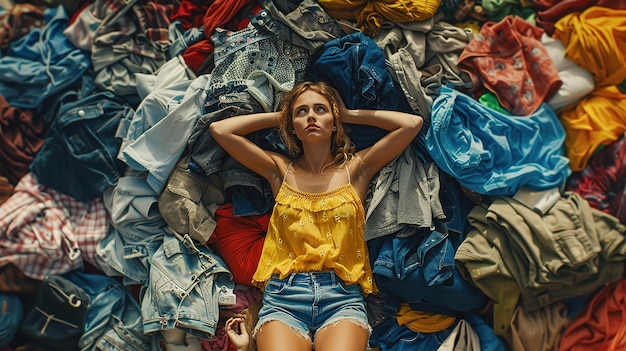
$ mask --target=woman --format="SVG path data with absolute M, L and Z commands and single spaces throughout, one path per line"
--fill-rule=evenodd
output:
M 373 175 L 403 151 L 415 138 L 424 123 L 421 117 L 401 112 L 377 110 L 347 110 L 335 89 L 324 83 L 302 82 L 284 95 L 281 112 L 243 115 L 214 122 L 210 125 L 212 136 L 232 157 L 267 180 L 276 199 L 260 259 L 252 284 L 264 290 L 263 303 L 253 335 L 258 350 L 317 350 L 366 350 L 370 330 L 364 300 L 367 294 L 376 292 L 363 235 L 365 221 L 362 203 Z M 368 125 L 388 130 L 387 134 L 370 147 L 356 152 L 344 131 L 343 123 Z M 277 126 L 291 158 L 262 149 L 245 137 L 249 133 Z

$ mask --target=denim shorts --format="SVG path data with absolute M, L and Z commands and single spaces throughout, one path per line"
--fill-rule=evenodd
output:
M 362 326 L 371 334 L 371 328 L 368 323 L 364 297 L 359 284 L 346 285 L 334 272 L 316 272 L 314 273 L 293 273 L 281 280 L 277 274 L 272 275 L 265 287 L 263 297 L 263 305 L 259 312 L 259 318 L 253 334 L 255 338 L 257 333 L 266 322 L 273 321 L 278 321 L 288 326 L 308 339 L 324 327 L 345 319 L 349 319 Z

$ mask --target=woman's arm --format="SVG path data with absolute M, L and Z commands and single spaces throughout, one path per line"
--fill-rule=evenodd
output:
M 364 173 L 360 174 L 368 181 L 383 167 L 405 150 L 418 134 L 422 127 L 423 123 L 423 119 L 419 116 L 413 114 L 395 111 L 381 110 L 370 110 L 356 109 L 354 110 L 344 110 L 342 117 L 342 122 L 350 124 L 355 124 L 368 125 L 380 128 L 389 132 L 374 144 L 370 147 L 359 151 L 358 154 L 362 160 L 364 165 Z
M 276 164 L 276 154 L 262 149 L 244 136 L 256 131 L 277 126 L 279 119 L 279 112 L 269 112 L 236 116 L 217 121 L 212 122 L 209 127 L 212 136 L 227 153 L 240 163 L 269 181 L 272 186 L 276 179 L 281 179 L 280 172 Z

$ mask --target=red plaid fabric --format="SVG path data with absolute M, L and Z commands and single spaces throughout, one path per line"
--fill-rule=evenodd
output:
M 81 202 L 40 184 L 32 173 L 28 173 L 17 184 L 11 197 L 0 205 L 0 267 L 13 264 L 22 270 L 27 277 L 39 280 L 50 274 L 61 274 L 82 267 L 84 261 L 96 265 L 96 251 L 98 243 L 107 233 L 109 224 L 106 209 L 102 199 L 97 199 L 90 202 Z

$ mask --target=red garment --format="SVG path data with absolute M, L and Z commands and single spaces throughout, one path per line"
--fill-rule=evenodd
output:
M 235 351 L 234 345 L 230 342 L 226 333 L 223 325 L 218 325 L 215 331 L 215 335 L 210 340 L 204 339 L 200 339 L 200 343 L 203 351 Z
M 605 146 L 590 158 L 589 161 L 583 171 L 572 174 L 568 179 L 566 185 L 566 190 L 577 192 L 580 195 L 587 200 L 591 207 L 613 215 L 620 219 L 621 223 L 626 224 L 626 136 L 622 135 L 617 141 Z
M 537 26 L 543 29 L 548 35 L 552 36 L 554 33 L 554 26 L 556 22 L 563 17 L 569 14 L 583 11 L 592 6 L 598 6 L 615 9 L 626 9 L 626 0 L 549 0 L 549 1 L 555 3 L 545 7 L 537 12 L 536 21 Z
M 40 118 L 34 118 L 32 110 L 25 110 L 14 107 L 9 104 L 3 96 L 0 96 L 0 176 L 6 177 L 11 185 L 16 185 L 22 177 L 28 173 L 30 164 L 43 144 L 47 132 L 48 126 L 46 122 Z
M 206 12 L 212 2 L 208 1 L 194 0 L 182 0 L 170 17 L 171 22 L 178 21 L 181 23 L 181 29 L 185 31 L 192 28 L 200 28 L 203 24 L 203 19 Z
M 172 20 L 176 19 L 180 19 L 184 25 L 183 28 L 190 26 L 197 28 L 204 26 L 204 34 L 206 39 L 192 44 L 182 55 L 185 62 L 195 73 L 199 73 L 205 60 L 213 55 L 214 45 L 210 40 L 216 27 L 232 30 L 237 30 L 242 29 L 250 23 L 248 16 L 251 13 L 257 13 L 262 9 L 259 5 L 249 0 L 214 0 L 205 12 L 201 22 L 197 23 L 201 18 L 197 16 L 202 7 L 196 9 L 192 2 L 187 2 L 183 1 L 175 13 L 171 16 Z M 185 16 L 191 16 L 191 20 L 184 21 Z M 252 8 L 247 7 L 248 4 L 252 5 Z M 239 12 L 243 13 L 237 16 Z M 243 17 L 247 19 L 242 21 Z
M 211 244 L 216 254 L 222 258 L 232 273 L 235 283 L 251 286 L 252 277 L 257 267 L 260 258 L 269 221 L 269 214 L 250 216 L 234 216 L 232 211 L 233 207 L 231 203 L 226 203 L 218 208 L 215 215 L 217 225 L 214 231 L 213 236 L 215 241 Z
M 520 17 L 509 15 L 499 22 L 488 22 L 483 25 L 479 33 L 470 41 L 461 54 L 458 60 L 458 68 L 468 72 L 474 83 L 474 90 L 479 90 L 483 87 L 494 93 L 503 107 L 513 115 L 526 116 L 532 114 L 545 101 L 549 100 L 558 91 L 562 84 L 555 65 L 541 41 L 543 30 L 527 22 Z
M 626 350 L 626 281 L 621 281 L 607 285 L 596 294 L 584 310 L 579 313 L 571 322 L 562 335 L 558 351 L 621 351 Z
M 83 267 L 85 261 L 97 267 L 96 253 L 99 243 L 109 231 L 108 213 L 102 197 L 88 202 L 83 202 L 58 192 L 41 184 L 32 173 L 28 173 L 17 184 L 11 197 L 0 205 L 0 266 L 14 264 L 29 278 L 39 280 L 50 274 L 60 274 Z

